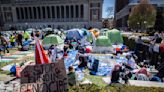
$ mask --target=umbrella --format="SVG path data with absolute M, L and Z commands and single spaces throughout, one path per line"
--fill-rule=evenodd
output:
M 50 35 L 49 35 L 44 38 L 42 43 L 45 45 L 59 45 L 64 43 L 63 39 L 60 38 L 60 36 L 52 34 Z

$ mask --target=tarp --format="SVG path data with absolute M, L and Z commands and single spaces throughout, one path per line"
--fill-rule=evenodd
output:
M 66 36 L 66 39 L 71 39 L 76 38 L 78 40 L 82 39 L 83 37 L 81 30 L 77 29 L 70 29 L 72 30 L 68 30 L 68 32 Z
M 60 37 L 60 36 L 52 34 L 47 36 L 43 39 L 43 40 L 42 44 L 47 45 L 57 45 L 65 43 L 63 42 L 65 41 L 61 38 Z
M 111 43 L 107 36 L 99 36 L 96 41 L 96 46 L 111 46 Z
M 112 44 L 117 43 L 118 44 L 122 44 L 123 43 L 123 39 L 121 34 L 119 30 L 115 29 L 108 31 L 107 36 L 108 34 L 108 37 L 110 40 Z

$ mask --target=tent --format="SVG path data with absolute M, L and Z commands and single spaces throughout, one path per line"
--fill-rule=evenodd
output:
M 63 39 L 60 38 L 60 36 L 52 34 L 51 34 L 47 36 L 43 39 L 43 40 L 42 44 L 45 45 L 59 45 L 64 43 Z
M 106 36 L 108 34 L 106 33 L 110 31 L 110 30 L 106 28 L 104 28 L 100 30 L 100 36 Z
M 104 32 L 111 31 L 107 28 L 104 28 L 100 30 L 100 32 Z
M 83 37 L 81 30 L 77 29 L 70 29 L 72 30 L 68 30 L 68 32 L 66 36 L 66 39 L 71 39 L 76 38 L 78 40 L 82 39 Z
M 119 30 L 115 29 L 108 31 L 107 34 L 108 38 L 109 38 L 112 44 L 116 43 L 119 44 L 117 43 L 122 44 L 123 43 L 123 39 L 121 34 Z
M 111 46 L 111 43 L 107 36 L 99 36 L 96 41 L 96 46 Z
M 48 27 L 44 29 L 42 30 L 44 31 L 53 31 L 53 29 L 49 27 Z
M 96 38 L 99 36 L 100 32 L 100 30 L 95 28 L 94 28 L 90 30 L 89 31 L 93 33 Z

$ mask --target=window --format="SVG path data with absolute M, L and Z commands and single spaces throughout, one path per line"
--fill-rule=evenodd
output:
M 43 12 L 42 13 L 44 20 L 46 17 L 45 13 L 46 15 L 45 11 L 45 7 L 43 5 L 42 10 Z
M 66 6 L 66 18 L 69 18 L 69 12 L 70 14 L 69 7 L 69 6 Z
M 60 15 L 59 6 L 56 7 L 57 11 L 57 18 L 60 18 Z
M 40 7 L 37 7 L 38 14 L 38 18 L 41 19 L 41 12 Z
M 47 12 L 48 18 L 51 18 L 50 13 L 50 8 L 51 7 L 47 6 Z
M 25 9 L 25 19 L 28 19 L 28 14 L 27 7 L 23 8 Z
M 64 18 L 64 6 L 61 6 L 61 17 Z
M 71 18 L 75 17 L 74 16 L 74 9 L 72 5 L 71 6 Z
M 17 6 L 16 11 L 17 19 L 20 19 L 20 14 L 19 16 L 20 12 L 18 7 Z
M 24 17 L 23 8 L 20 8 L 21 14 L 21 18 L 24 19 Z
M 85 17 L 84 16 L 84 7 L 85 6 L 81 5 L 81 18 Z
M 79 6 L 77 4 L 75 10 L 76 8 L 76 18 L 80 17 L 79 16 Z
M 100 3 L 90 3 L 90 7 L 100 7 Z
M 55 7 L 53 6 L 51 6 L 52 18 L 55 18 Z
M 33 7 L 33 9 L 34 19 L 38 18 L 37 17 L 36 11 L 36 7 Z
M 29 7 L 29 11 L 30 19 L 32 19 L 32 9 L 33 8 Z

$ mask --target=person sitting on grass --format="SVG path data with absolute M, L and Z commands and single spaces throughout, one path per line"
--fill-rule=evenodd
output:
M 73 86 L 76 85 L 76 74 L 75 74 L 73 66 L 71 66 L 68 68 L 69 72 L 67 75 L 68 79 L 68 82 L 69 86 Z
M 78 68 L 86 68 L 87 66 L 87 60 L 86 62 L 85 57 L 81 56 L 79 58 L 79 63 Z
M 24 40 L 21 50 L 22 51 L 28 51 L 29 50 L 29 46 L 30 44 L 27 38 L 25 38 L 25 42 Z

